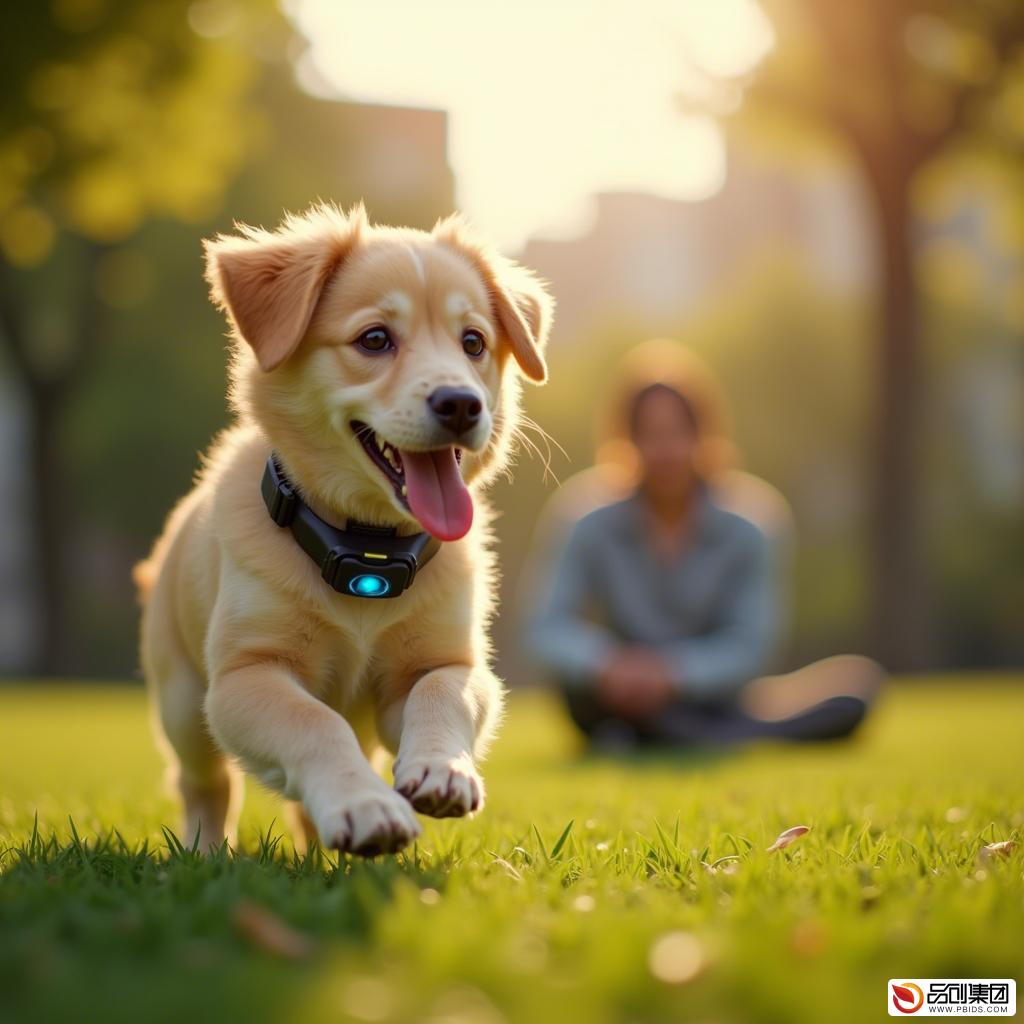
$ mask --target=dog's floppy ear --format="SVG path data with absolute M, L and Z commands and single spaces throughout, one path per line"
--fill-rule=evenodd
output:
M 486 247 L 473 236 L 465 220 L 457 214 L 437 223 L 433 230 L 435 239 L 452 247 L 467 258 L 483 279 L 491 295 L 495 313 L 510 345 L 512 353 L 524 375 L 533 382 L 542 383 L 547 379 L 547 369 L 543 355 L 551 325 L 554 303 L 544 283 L 529 270 Z
M 355 244 L 367 220 L 361 203 L 346 215 L 333 206 L 316 206 L 300 216 L 289 216 L 275 232 L 239 225 L 239 235 L 220 235 L 204 242 L 207 278 L 214 304 L 226 312 L 238 336 L 252 348 L 262 370 L 269 372 L 282 364 L 294 351 L 306 333 L 325 282 Z

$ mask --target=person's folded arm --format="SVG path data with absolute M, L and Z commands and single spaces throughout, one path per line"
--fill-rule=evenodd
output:
M 668 659 L 674 685 L 679 692 L 700 698 L 725 697 L 735 692 L 752 679 L 763 674 L 778 643 L 783 620 L 779 561 L 780 554 L 759 531 L 753 530 L 746 535 L 744 545 L 730 574 L 719 622 L 707 633 L 669 644 L 661 648 L 661 653 Z
M 612 635 L 605 629 L 586 618 L 585 613 L 593 598 L 593 565 L 586 525 L 576 524 L 555 562 L 554 568 L 527 624 L 527 644 L 534 659 L 562 683 L 571 687 L 584 687 L 599 673 L 617 645 Z

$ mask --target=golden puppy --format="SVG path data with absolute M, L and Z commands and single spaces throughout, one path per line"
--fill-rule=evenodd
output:
M 347 213 L 320 206 L 270 232 L 246 228 L 206 244 L 207 274 L 214 302 L 226 311 L 232 330 L 230 401 L 238 420 L 212 445 L 193 491 L 176 506 L 150 557 L 135 572 L 144 603 L 141 655 L 172 774 L 185 804 L 185 839 L 208 848 L 234 838 L 243 787 L 234 760 L 292 801 L 301 842 L 317 834 L 324 845 L 369 855 L 404 847 L 421 831 L 413 810 L 436 816 L 464 815 L 481 807 L 485 793 L 475 763 L 493 734 L 501 707 L 501 685 L 489 669 L 488 620 L 493 608 L 494 567 L 488 548 L 488 511 L 478 492 L 507 461 L 520 398 L 517 370 L 541 383 L 552 301 L 533 275 L 478 244 L 458 217 L 441 222 L 431 232 L 370 226 L 360 206 Z M 393 790 L 373 771 L 367 757 L 381 743 L 396 755 Z

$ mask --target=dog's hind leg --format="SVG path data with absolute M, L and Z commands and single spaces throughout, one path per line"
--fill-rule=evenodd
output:
M 167 778 L 170 785 L 180 793 L 184 811 L 184 831 L 180 839 L 188 846 L 198 843 L 200 850 L 214 850 L 226 840 L 234 846 L 244 786 L 241 773 L 226 755 L 217 747 L 209 733 L 203 709 L 206 688 L 203 681 L 187 663 L 177 662 L 164 677 L 154 681 L 154 700 L 158 723 L 157 733 L 168 764 Z
M 151 696 L 155 733 L 167 764 L 167 780 L 170 788 L 180 794 L 184 811 L 182 841 L 187 847 L 197 843 L 202 850 L 216 850 L 225 840 L 234 845 L 244 783 L 239 770 L 215 743 L 208 729 L 204 709 L 206 690 L 205 680 L 184 651 L 175 627 L 167 592 L 157 583 L 144 612 L 142 662 Z
M 284 816 L 285 822 L 292 836 L 294 848 L 299 854 L 305 854 L 312 843 L 318 839 L 318 834 L 314 824 L 299 801 L 284 800 Z

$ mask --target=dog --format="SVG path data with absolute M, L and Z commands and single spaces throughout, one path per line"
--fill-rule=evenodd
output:
M 157 735 L 184 807 L 184 840 L 204 850 L 236 843 L 244 770 L 284 796 L 299 850 L 316 838 L 323 846 L 367 856 L 397 851 L 422 831 L 415 812 L 437 817 L 470 815 L 483 806 L 485 791 L 477 766 L 500 721 L 503 689 L 489 666 L 488 624 L 494 610 L 495 571 L 483 488 L 510 462 L 523 379 L 542 384 L 553 302 L 543 281 L 481 242 L 459 214 L 438 222 L 430 232 L 372 225 L 361 205 L 347 211 L 321 204 L 269 231 L 244 226 L 205 242 L 206 274 L 214 304 L 225 312 L 230 330 L 229 402 L 236 418 L 205 454 L 193 490 L 174 508 L 151 554 L 134 572 L 142 603 L 141 663 L 152 697 Z M 357 536 L 358 546 L 432 547 L 435 553 L 398 597 L 379 600 L 384 577 L 359 575 L 340 593 L 273 505 L 281 494 L 326 536 Z M 393 788 L 370 765 L 382 747 L 395 755 Z

